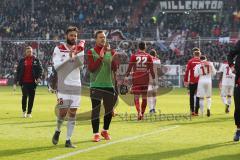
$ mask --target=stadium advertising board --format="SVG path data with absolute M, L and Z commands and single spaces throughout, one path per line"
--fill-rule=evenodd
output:
M 180 67 L 180 65 L 164 65 L 163 68 L 165 75 L 179 75 Z
M 8 83 L 8 79 L 0 79 L 0 86 L 6 86 Z
M 177 12 L 193 10 L 208 12 L 217 11 L 221 10 L 223 7 L 223 1 L 221 0 L 176 0 L 165 0 L 159 2 L 160 6 L 160 10 L 162 11 Z

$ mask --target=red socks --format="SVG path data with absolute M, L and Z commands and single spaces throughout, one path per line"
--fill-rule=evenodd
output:
M 143 115 L 146 109 L 147 103 L 147 99 L 145 98 L 146 99 L 142 99 L 142 103 L 141 107 L 142 111 L 142 115 Z
M 134 101 L 137 112 L 140 113 L 140 109 L 139 96 L 137 95 L 138 96 L 135 95 L 134 97 Z M 145 98 L 143 99 L 142 100 L 141 108 L 141 112 L 143 115 L 146 109 L 147 103 L 147 99 Z
M 139 114 L 140 110 L 139 97 L 140 96 L 134 96 L 134 101 L 137 112 L 138 112 Z

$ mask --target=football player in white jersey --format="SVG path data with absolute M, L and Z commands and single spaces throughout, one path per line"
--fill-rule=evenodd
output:
M 196 77 L 200 76 L 199 77 L 199 79 L 197 91 L 197 97 L 199 97 L 200 110 L 203 116 L 204 110 L 204 97 L 206 97 L 207 101 L 207 115 L 209 118 L 210 114 L 211 103 L 212 87 L 212 76 L 216 74 L 216 70 L 211 62 L 207 61 L 207 60 L 206 56 L 203 55 L 200 57 L 201 63 L 195 66 L 194 75 Z
M 84 58 L 84 45 L 85 41 L 81 41 L 77 46 L 77 39 L 78 31 L 77 27 L 69 26 L 66 32 L 66 43 L 63 43 L 55 47 L 53 55 L 53 65 L 57 73 L 57 99 L 58 103 L 56 108 L 58 112 L 57 117 L 57 121 L 55 133 L 52 139 L 52 143 L 55 145 L 58 143 L 61 130 L 61 127 L 63 123 L 66 116 L 68 121 L 67 124 L 67 130 L 65 147 L 69 148 L 73 148 L 77 147 L 72 144 L 70 139 L 72 135 L 75 125 L 77 108 L 79 107 L 80 103 L 80 93 L 81 85 L 80 72 L 80 68 L 83 64 Z
M 231 104 L 231 98 L 233 94 L 234 89 L 235 75 L 232 71 L 227 61 L 224 61 L 220 67 L 219 71 L 220 75 L 220 80 L 219 85 L 221 92 L 221 96 L 222 100 L 226 107 L 225 109 L 225 113 L 229 113 L 229 108 Z
M 156 100 L 158 85 L 158 76 L 157 76 L 160 71 L 161 67 L 161 62 L 159 58 L 157 58 L 157 54 L 156 50 L 152 49 L 150 52 L 150 54 L 152 57 L 153 65 L 153 69 L 156 76 L 155 79 L 152 79 L 152 78 L 150 75 L 148 89 L 148 94 L 147 92 L 148 96 L 147 101 L 148 101 L 147 103 L 149 107 L 150 114 L 152 113 L 156 113 L 156 109 L 155 111 L 156 106 L 156 102 L 157 98 Z

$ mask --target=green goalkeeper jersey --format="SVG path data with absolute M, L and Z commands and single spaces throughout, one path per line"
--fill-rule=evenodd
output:
M 94 72 L 90 72 L 90 87 L 93 88 L 112 88 L 113 86 L 113 75 L 111 67 L 112 61 L 112 57 L 111 50 L 110 52 L 106 52 L 103 58 L 101 66 L 95 71 Z M 92 47 L 91 51 L 93 56 L 94 61 L 95 61 L 100 57 Z

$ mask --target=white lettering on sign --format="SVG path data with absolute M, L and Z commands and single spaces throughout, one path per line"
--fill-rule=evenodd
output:
M 221 10 L 223 7 L 223 0 L 184 0 L 186 1 L 182 0 L 164 0 L 159 2 L 160 6 L 160 10 L 167 10 L 171 11 L 171 10 L 175 11 L 194 10 L 199 10 L 206 11 L 217 10 Z

